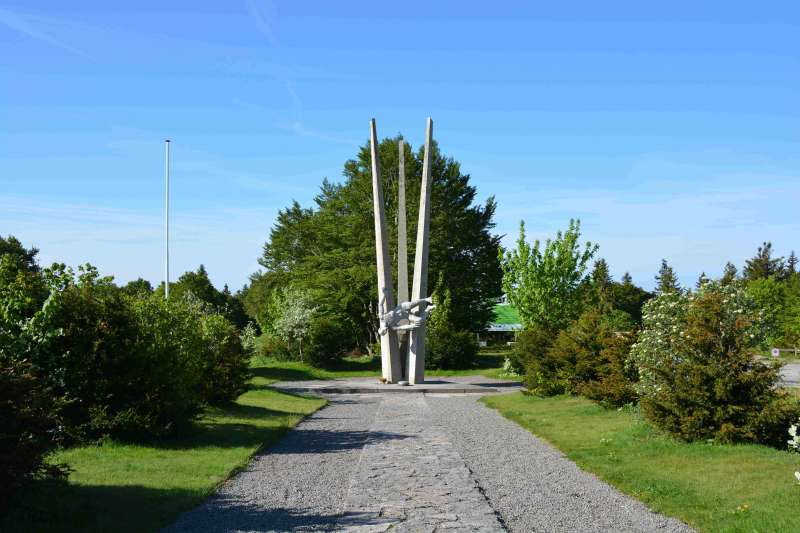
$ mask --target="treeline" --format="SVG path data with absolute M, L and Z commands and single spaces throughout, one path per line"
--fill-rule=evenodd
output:
M 679 438 L 690 441 L 712 439 L 722 442 L 757 442 L 785 448 L 788 428 L 800 415 L 798 403 L 779 388 L 779 365 L 758 359 L 759 352 L 776 343 L 796 343 L 800 314 L 793 314 L 800 304 L 800 281 L 794 253 L 786 260 L 772 255 L 771 243 L 765 243 L 745 265 L 742 277 L 730 262 L 719 280 L 711 280 L 703 273 L 694 288 L 681 288 L 672 268 L 664 259 L 656 278 L 657 287 L 653 295 L 634 285 L 627 273 L 619 283 L 611 279 L 607 263 L 602 259 L 593 260 L 599 248 L 593 243 L 580 244 L 580 223 L 572 220 L 567 230 L 546 242 L 527 243 L 523 225 L 515 248 L 505 251 L 502 258 L 503 286 L 511 302 L 517 306 L 525 328 L 519 336 L 509 363 L 524 375 L 529 390 L 537 395 L 579 394 L 610 407 L 638 405 L 649 420 Z
M 354 159 L 345 163 L 343 183 L 324 181 L 312 207 L 302 207 L 296 202 L 280 212 L 259 260 L 264 269 L 252 276 L 248 285 L 241 293 L 248 316 L 254 317 L 262 332 L 261 352 L 270 357 L 301 359 L 316 364 L 332 364 L 345 353 L 372 354 L 377 352 L 377 296 L 370 153 L 365 144 Z M 431 156 L 432 190 L 429 285 L 440 303 L 431 336 L 432 340 L 429 363 L 443 367 L 470 366 L 476 350 L 473 333 L 483 330 L 493 317 L 493 303 L 501 293 L 498 254 L 499 236 L 492 234 L 496 204 L 492 197 L 482 204 L 475 203 L 476 191 L 456 161 L 443 155 L 434 145 Z M 379 145 L 383 185 L 386 197 L 388 232 L 393 264 L 397 264 L 398 137 L 384 140 Z M 415 151 L 405 142 L 406 196 L 408 215 L 408 264 L 413 266 L 423 151 Z M 395 288 L 397 284 L 396 267 L 393 271 Z M 456 343 L 463 349 L 450 349 Z M 452 289 L 446 298 L 447 287 Z
M 204 269 L 183 276 L 168 300 L 142 280 L 119 287 L 89 264 L 74 270 L 60 263 L 43 269 L 37 262 L 37 249 L 24 247 L 15 237 L 0 238 L 0 450 L 0 505 L 24 480 L 39 476 L 66 476 L 69 466 L 48 463 L 47 454 L 58 447 L 107 437 L 127 439 L 158 438 L 175 433 L 198 413 L 204 405 L 230 402 L 244 391 L 248 375 L 248 354 L 244 352 L 235 320 L 240 315 L 224 291 L 213 295 Z

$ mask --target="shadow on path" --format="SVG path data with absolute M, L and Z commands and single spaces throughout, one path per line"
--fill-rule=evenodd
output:
M 288 434 L 285 438 L 267 451 L 272 454 L 286 454 L 309 453 L 313 454 L 326 453 L 333 453 L 345 450 L 359 449 L 370 444 L 392 440 L 399 440 L 408 438 L 410 436 L 398 433 L 362 430 L 341 431 L 309 428 L 307 429 L 296 429 Z

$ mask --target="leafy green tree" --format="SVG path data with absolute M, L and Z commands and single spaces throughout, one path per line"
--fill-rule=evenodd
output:
M 747 293 L 755 302 L 761 311 L 761 318 L 766 328 L 765 335 L 765 345 L 783 345 L 784 337 L 783 325 L 786 318 L 787 293 L 785 284 L 772 277 L 753 280 L 747 283 Z
M 243 328 L 248 321 L 242 301 L 231 293 L 226 284 L 221 292 L 216 289 L 210 279 L 206 268 L 201 264 L 197 270 L 186 272 L 180 276 L 176 282 L 170 285 L 170 298 L 185 299 L 189 294 L 206 304 L 211 312 L 219 313 L 239 328 Z M 155 291 L 157 295 L 163 296 L 164 288 L 163 284 Z
M 65 436 L 61 412 L 67 402 L 64 395 L 55 390 L 36 372 L 30 360 L 32 354 L 31 343 L 27 332 L 30 322 L 47 298 L 48 292 L 36 259 L 37 249 L 27 249 L 12 235 L 6 239 L 0 239 L 0 426 L 0 512 L 4 509 L 12 493 L 20 486 L 32 478 L 45 477 L 63 477 L 67 474 L 64 465 L 54 464 L 46 459 L 61 443 Z
M 743 273 L 746 280 L 750 281 L 758 279 L 764 279 L 772 277 L 780 277 L 784 274 L 785 264 L 783 257 L 772 257 L 772 242 L 764 242 L 763 245 L 758 247 L 757 254 L 752 258 L 746 261 Z
M 146 297 L 153 293 L 153 286 L 149 281 L 140 277 L 127 283 L 126 285 L 122 287 L 122 291 L 131 296 L 138 297 Z
M 526 240 L 524 223 L 520 223 L 520 234 L 515 249 L 506 251 L 501 257 L 501 267 L 503 271 L 502 286 L 510 301 L 517 308 L 525 327 L 537 326 L 554 333 L 563 329 L 580 314 L 582 305 L 581 290 L 588 264 L 598 249 L 597 245 L 587 242 L 582 249 L 578 241 L 580 237 L 580 221 L 570 220 L 568 229 L 564 232 L 559 231 L 554 239 L 548 239 L 543 246 L 537 239 L 531 247 Z
M 201 264 L 197 270 L 186 272 L 179 277 L 178 280 L 170 285 L 170 297 L 180 299 L 187 293 L 190 292 L 200 300 L 218 308 L 222 307 L 224 303 L 220 293 L 213 285 L 203 264 Z
M 249 279 L 249 283 L 242 288 L 237 295 L 238 299 L 242 302 L 246 313 L 249 318 L 253 319 L 262 331 L 269 329 L 269 307 L 274 292 L 282 288 L 286 285 L 289 274 L 281 272 L 265 272 L 260 270 L 251 275 Z
M 669 292 L 680 291 L 680 285 L 678 284 L 677 277 L 672 268 L 665 259 L 662 259 L 661 266 L 658 273 L 655 277 L 657 286 L 656 291 L 657 294 L 661 294 Z
M 321 313 L 356 328 L 355 345 L 367 350 L 377 340 L 375 250 L 372 203 L 371 162 L 369 147 L 364 145 L 355 159 L 345 162 L 343 183 L 335 183 L 325 180 L 312 208 L 303 208 L 296 202 L 280 212 L 259 261 L 265 270 L 264 276 L 281 276 L 281 283 L 310 291 Z M 492 300 L 500 295 L 500 271 L 497 255 L 499 237 L 491 233 L 496 205 L 492 197 L 482 205 L 475 205 L 476 191 L 470 183 L 470 176 L 461 172 L 460 165 L 451 158 L 445 157 L 434 143 L 431 155 L 432 176 L 429 279 L 436 279 L 443 271 L 452 291 L 454 321 L 462 330 L 481 331 L 493 317 Z M 396 239 L 398 138 L 381 140 L 379 147 L 391 250 L 396 250 Z M 407 178 L 408 238 L 408 262 L 413 265 L 423 150 L 413 152 L 406 143 L 405 164 Z M 246 297 L 250 309 L 264 306 Z
M 39 249 L 33 248 L 26 249 L 16 237 L 9 235 L 7 239 L 0 236 L 0 256 L 10 256 L 12 261 L 19 266 L 20 269 L 30 272 L 38 272 L 39 268 L 36 257 Z
M 313 305 L 313 301 L 309 292 L 292 288 L 286 288 L 276 294 L 271 305 L 271 313 L 272 319 L 270 325 L 271 332 L 284 340 L 288 343 L 296 345 L 299 355 L 299 359 L 303 361 L 303 341 L 307 339 L 311 328 L 313 315 L 318 309 Z

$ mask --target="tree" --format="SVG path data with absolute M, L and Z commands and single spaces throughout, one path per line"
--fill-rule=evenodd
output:
M 723 273 L 721 280 L 722 284 L 729 284 L 735 281 L 738 275 L 738 271 L 735 265 L 731 262 L 727 262 L 724 268 Z
M 170 298 L 185 299 L 189 294 L 207 305 L 210 311 L 221 314 L 238 328 L 244 328 L 248 321 L 242 301 L 231 293 L 226 284 L 221 292 L 216 289 L 210 279 L 206 268 L 201 264 L 197 270 L 186 272 L 180 276 L 176 282 L 170 285 Z M 163 283 L 156 292 L 163 296 Z
M 368 146 L 363 146 L 355 159 L 345 162 L 343 183 L 334 183 L 324 180 L 313 208 L 303 208 L 296 202 L 280 212 L 259 261 L 265 270 L 263 276 L 283 276 L 280 282 L 310 291 L 321 313 L 352 325 L 355 330 L 354 345 L 367 350 L 377 339 L 377 297 L 371 175 L 371 158 Z M 498 256 L 499 237 L 491 233 L 496 205 L 492 197 L 482 204 L 475 204 L 477 191 L 455 160 L 443 156 L 434 142 L 431 154 L 432 177 L 429 280 L 436 280 L 442 271 L 452 291 L 454 323 L 462 330 L 481 331 L 493 317 L 493 299 L 501 294 Z M 396 251 L 396 239 L 398 138 L 383 140 L 379 145 L 390 249 Z M 423 151 L 414 153 L 406 142 L 405 163 L 407 178 L 408 238 L 408 262 L 413 266 L 420 180 Z M 259 307 L 251 301 L 247 306 Z
M 661 266 L 658 273 L 655 278 L 657 284 L 656 293 L 661 294 L 668 292 L 672 292 L 680 290 L 680 287 L 678 283 L 677 278 L 672 268 L 665 259 L 662 259 Z
M 178 280 L 170 285 L 170 298 L 182 298 L 186 293 L 190 292 L 200 300 L 218 308 L 225 304 L 221 295 L 213 285 L 204 266 L 202 263 L 196 271 L 188 271 L 181 275 Z
M 7 239 L 0 236 L 0 256 L 12 256 L 14 263 L 20 265 L 20 268 L 28 272 L 38 272 L 39 268 L 36 257 L 39 250 L 32 247 L 27 250 L 16 237 L 9 235 Z
M 287 282 L 288 274 L 280 272 L 265 272 L 260 270 L 250 275 L 248 283 L 237 293 L 237 297 L 242 303 L 248 317 L 254 320 L 262 330 L 266 329 L 266 324 L 268 320 L 268 307 L 274 292 L 275 291 L 285 286 Z
M 587 242 L 582 250 L 578 242 L 580 235 L 580 221 L 571 219 L 566 232 L 557 231 L 555 239 L 547 239 L 543 248 L 537 239 L 532 247 L 526 242 L 524 221 L 520 225 L 520 232 L 516 249 L 507 251 L 500 257 L 503 274 L 502 286 L 510 301 L 517 308 L 525 327 L 539 326 L 552 333 L 560 331 L 579 315 L 582 307 L 580 289 L 585 280 L 586 267 L 598 249 L 597 245 Z
M 476 338 L 474 333 L 458 329 L 457 325 L 453 322 L 453 312 L 451 292 L 444 283 L 442 276 L 433 297 L 435 307 L 427 323 L 427 335 L 428 341 L 426 359 L 426 365 L 431 368 L 454 369 L 469 368 L 474 362 L 478 349 Z
M 273 305 L 271 331 L 288 343 L 296 343 L 300 360 L 303 360 L 303 342 L 307 337 L 310 330 L 312 317 L 317 310 L 313 305 L 310 294 L 306 291 L 287 288 L 276 295 Z
M 653 295 L 649 292 L 634 284 L 630 274 L 626 272 L 623 276 L 621 283 L 616 283 L 612 285 L 614 307 L 627 313 L 632 319 L 637 324 L 641 323 L 643 306 Z
M 785 448 L 787 427 L 798 416 L 798 407 L 779 386 L 780 370 L 778 365 L 766 364 L 753 358 L 751 350 L 763 342 L 766 330 L 760 307 L 740 283 L 724 284 L 712 280 L 695 292 L 671 291 L 663 293 L 646 304 L 644 326 L 636 343 L 632 348 L 629 362 L 639 369 L 637 389 L 640 395 L 640 405 L 646 417 L 661 428 L 684 440 L 703 440 L 711 438 L 723 442 L 757 442 Z
M 589 277 L 591 288 L 591 294 L 590 298 L 594 304 L 604 307 L 613 306 L 612 298 L 613 281 L 610 275 L 608 265 L 605 259 L 601 258 L 595 261 L 593 269 Z
M 787 273 L 791 275 L 797 273 L 797 269 L 798 259 L 793 249 L 786 263 L 786 269 Z
M 781 277 L 784 271 L 785 265 L 783 257 L 772 258 L 772 242 L 764 242 L 763 245 L 758 247 L 757 254 L 752 258 L 746 261 L 743 273 L 746 280 L 750 281 L 758 279 L 764 279 L 772 277 Z
M 129 282 L 124 286 L 122 287 L 122 291 L 131 296 L 140 297 L 151 295 L 153 291 L 152 284 L 147 280 L 140 278 Z

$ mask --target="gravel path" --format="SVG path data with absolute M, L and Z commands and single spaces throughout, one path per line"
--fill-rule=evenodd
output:
M 471 397 L 461 396 L 446 397 L 428 396 L 427 400 L 437 424 L 442 428 L 467 464 L 492 505 L 500 514 L 509 530 L 517 532 L 651 532 L 655 531 L 688 532 L 693 530 L 682 522 L 653 513 L 643 504 L 621 493 L 592 475 L 581 470 L 560 452 L 533 436 L 527 431 Z
M 349 532 L 408 531 L 482 531 L 611 532 L 692 531 L 684 523 L 650 512 L 643 504 L 626 496 L 576 466 L 556 450 L 476 400 L 475 395 L 368 394 L 330 396 L 330 405 L 305 419 L 279 443 L 255 457 L 248 468 L 224 484 L 213 498 L 181 516 L 166 532 L 177 533 L 192 531 L 226 532 L 277 531 L 345 531 Z
M 198 507 L 182 515 L 178 521 L 164 531 L 171 533 L 193 532 L 332 531 L 345 501 L 352 473 L 365 444 L 394 438 L 393 434 L 370 431 L 381 398 L 377 394 L 370 397 L 349 396 L 329 397 L 329 405 L 304 420 L 275 445 L 254 457 L 246 469 L 223 484 L 217 494 Z

